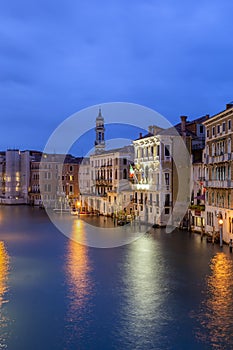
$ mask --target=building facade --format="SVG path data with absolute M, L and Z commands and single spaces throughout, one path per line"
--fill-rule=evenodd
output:
M 225 110 L 215 115 L 203 123 L 206 129 L 206 145 L 203 157 L 203 161 L 205 166 L 205 178 L 206 200 L 205 217 L 206 223 L 205 228 L 207 232 L 214 233 L 222 231 L 224 241 L 229 242 L 233 237 L 233 156 L 232 149 L 233 137 L 232 127 L 233 123 L 233 104 L 227 104 Z M 221 219 L 222 223 L 218 221 Z
M 128 212 L 130 207 L 132 208 L 132 200 L 133 194 L 130 181 L 129 180 L 129 170 L 130 164 L 133 164 L 134 156 L 133 146 L 126 146 L 124 147 L 107 151 L 98 152 L 90 156 L 90 195 L 88 195 L 88 208 L 92 211 L 97 211 L 101 214 L 106 215 L 111 215 L 114 213 L 124 210 Z
M 79 186 L 79 168 L 82 158 L 59 154 L 43 154 L 42 159 L 39 164 L 37 162 L 33 162 L 31 166 L 31 173 L 33 184 L 31 187 L 37 190 L 39 187 L 40 199 L 45 207 L 64 210 L 68 210 L 76 205 L 77 200 L 79 200 L 80 193 Z M 37 175 L 38 171 L 38 164 L 39 166 L 39 176 Z
M 176 177 L 174 171 L 174 167 L 172 154 L 174 145 L 174 135 L 166 135 L 162 133 L 160 128 L 154 126 L 149 128 L 149 133 L 144 136 L 140 135 L 139 139 L 133 141 L 135 154 L 134 165 L 135 170 L 134 171 L 134 209 L 136 214 L 142 221 L 153 225 L 164 226 L 166 225 L 172 212 L 174 197 L 175 199 L 176 191 L 173 181 Z

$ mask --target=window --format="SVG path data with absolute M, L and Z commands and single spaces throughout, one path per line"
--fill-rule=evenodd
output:
M 214 205 L 214 192 L 212 192 L 212 205 Z
M 228 120 L 228 130 L 231 130 L 231 120 Z
M 203 133 L 204 132 L 204 128 L 203 125 L 200 125 L 199 131 L 201 132 L 199 133 Z
M 220 125 L 217 125 L 217 134 L 221 133 L 220 132 Z
M 73 166 L 69 166 L 71 167 L 69 169 L 71 173 L 73 170 Z
M 170 179 L 169 175 L 171 175 L 169 173 L 165 173 L 165 183 L 167 187 L 170 185 Z
M 222 132 L 225 132 L 226 130 L 226 123 L 224 121 L 222 124 Z
M 49 172 L 45 172 L 44 174 L 44 178 L 47 179 L 51 179 L 51 173 Z
M 45 184 L 44 187 L 44 191 L 47 192 L 51 192 L 51 184 Z
M 126 165 L 127 163 L 127 159 L 125 157 L 123 160 L 123 164 Z
M 215 144 L 213 142 L 212 147 L 212 156 L 215 156 Z
M 206 135 L 208 139 L 209 137 L 209 129 L 208 128 Z
M 228 152 L 230 155 L 231 151 L 231 140 L 229 137 L 228 142 Z M 230 159 L 229 158 L 229 160 L 230 160 Z
M 213 127 L 212 130 L 212 136 L 215 136 L 215 127 Z
M 145 175 L 146 183 L 148 181 L 149 173 L 149 169 L 147 165 L 145 168 Z
M 150 205 L 152 205 L 152 193 L 150 193 Z
M 170 209 L 169 208 L 165 208 L 165 211 L 164 211 L 167 216 L 170 212 Z
M 127 170 L 125 168 L 123 171 L 123 179 L 127 179 Z
M 165 194 L 165 207 L 170 206 L 170 194 Z
M 170 145 L 165 145 L 165 157 L 170 157 Z

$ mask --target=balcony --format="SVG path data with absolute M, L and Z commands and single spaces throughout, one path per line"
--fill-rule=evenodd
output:
M 231 161 L 233 158 L 233 154 L 231 153 L 223 153 L 225 154 L 216 155 L 212 156 L 206 155 L 206 158 L 204 160 L 204 164 L 213 164 L 225 162 Z
M 96 186 L 112 186 L 112 180 L 110 179 L 96 179 L 94 182 Z
M 204 184 L 205 187 L 220 188 L 233 188 L 233 181 L 231 180 L 207 180 L 209 181 L 205 181 Z

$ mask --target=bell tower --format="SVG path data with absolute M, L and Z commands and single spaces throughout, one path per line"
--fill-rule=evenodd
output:
M 96 133 L 95 146 L 95 152 L 100 151 L 105 149 L 105 145 L 104 134 L 105 130 L 104 123 L 104 119 L 101 112 L 101 108 L 99 108 L 99 113 L 96 119 L 96 125 L 95 129 Z

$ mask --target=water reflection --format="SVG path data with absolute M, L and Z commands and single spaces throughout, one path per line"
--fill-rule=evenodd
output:
M 4 304 L 9 301 L 8 300 L 6 294 L 8 290 L 8 284 L 9 262 L 9 258 L 4 244 L 1 240 L 0 245 L 0 349 L 6 349 L 7 347 L 6 343 L 7 339 L 7 335 L 8 318 L 6 315 L 6 311 L 4 307 Z
M 233 265 L 233 261 L 225 254 L 222 252 L 215 255 L 211 261 L 210 266 L 211 270 L 211 274 L 207 279 L 207 295 L 208 299 L 203 301 L 201 311 L 198 318 L 202 328 L 198 331 L 197 337 L 203 341 L 211 344 L 214 349 L 226 349 L 233 348 L 233 340 L 232 336 L 233 324 L 233 281 L 232 277 Z
M 161 331 L 164 325 L 166 325 L 169 319 L 169 313 L 166 307 L 166 300 L 169 292 L 167 288 L 164 274 L 165 268 L 162 259 L 160 248 L 154 244 L 146 236 L 140 240 L 140 244 L 135 244 L 129 247 L 128 260 L 124 267 L 125 271 L 123 272 L 124 280 L 124 286 L 123 291 L 125 291 L 123 307 L 121 311 L 121 323 L 118 330 L 123 340 L 121 346 L 124 344 L 125 348 L 144 349 L 159 349 L 159 344 L 163 344 L 165 349 L 170 349 L 170 345 L 166 338 Z M 130 338 L 132 343 L 127 343 Z
M 65 262 L 66 283 L 68 290 L 67 296 L 68 298 L 68 307 L 66 321 L 66 345 L 69 349 L 73 344 L 78 342 L 83 337 L 82 330 L 88 325 L 90 312 L 91 307 L 90 298 L 92 287 L 89 274 L 90 274 L 90 265 L 87 253 L 87 247 L 74 241 L 76 235 L 84 235 L 80 221 L 77 221 L 73 230 L 72 237 L 68 242 L 67 247 L 67 254 Z M 83 236 L 82 240 L 86 240 Z M 83 316 L 85 312 L 85 318 Z M 81 323 L 82 327 L 79 327 Z

